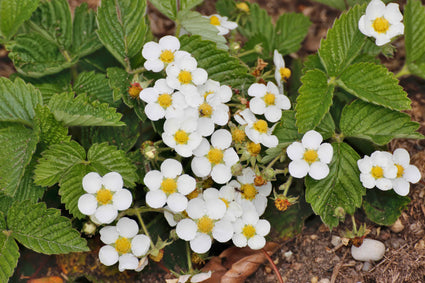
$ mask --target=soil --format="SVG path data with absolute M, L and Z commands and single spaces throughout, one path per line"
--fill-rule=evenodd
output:
M 399 219 L 397 225 L 391 227 L 379 226 L 368 221 L 360 210 L 355 215 L 358 224 L 365 223 L 371 231 L 368 237 L 382 241 L 387 248 L 384 257 L 380 262 L 368 263 L 358 262 L 351 257 L 350 247 L 336 244 L 337 237 L 341 237 L 344 232 L 352 229 L 351 217 L 347 217 L 346 221 L 332 231 L 322 224 L 319 218 L 315 216 L 311 217 L 306 221 L 302 232 L 293 238 L 282 243 L 278 250 L 272 258 L 285 282 L 411 282 L 425 282 L 425 182 L 421 182 L 411 187 L 410 197 L 412 201 Z M 318 3 L 305 0 L 298 1 L 284 0 L 258 0 L 259 5 L 266 9 L 275 19 L 281 14 L 287 12 L 301 12 L 310 18 L 313 23 L 300 51 L 296 54 L 290 54 L 292 58 L 301 57 L 316 52 L 320 44 L 320 39 L 326 36 L 327 31 L 341 12 Z M 421 125 L 419 132 L 425 135 L 425 81 L 415 77 L 407 77 L 401 79 L 400 83 L 409 95 L 412 101 L 412 110 L 408 111 L 414 121 L 418 121 Z M 408 150 L 412 157 L 412 161 L 421 171 L 425 177 L 425 140 L 407 140 L 401 139 L 392 141 L 388 149 L 393 150 L 398 147 L 402 147 Z M 148 5 L 148 14 L 152 24 L 153 33 L 159 37 L 173 32 L 174 26 L 172 22 L 158 12 L 153 6 Z M 390 71 L 397 72 L 404 63 L 404 52 L 402 39 L 394 43 L 397 49 L 394 58 L 390 59 L 382 57 L 382 61 Z M 257 270 L 246 282 L 278 282 L 268 262 Z M 173 278 L 156 266 L 151 264 L 147 271 L 143 272 L 143 282 L 163 282 L 167 278 Z M 0 49 L 0 76 L 9 76 L 14 70 L 4 49 Z M 214 1 L 209 0 L 197 9 L 206 15 L 214 13 Z M 37 277 L 63 274 L 64 268 L 57 270 L 53 268 L 37 271 Z M 96 7 L 98 0 L 89 0 L 90 7 Z M 70 0 L 71 6 L 75 7 L 81 0 Z M 281 239 L 271 239 L 275 242 L 282 242 Z M 398 1 L 403 8 L 404 1 Z

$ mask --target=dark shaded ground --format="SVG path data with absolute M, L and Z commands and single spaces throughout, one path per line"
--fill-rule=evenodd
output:
M 301 234 L 283 244 L 272 257 L 285 282 L 416 282 L 425 282 L 425 188 L 422 182 L 411 187 L 410 197 L 412 201 L 400 218 L 400 225 L 394 228 L 379 226 L 365 220 L 364 215 L 360 212 L 355 215 L 358 224 L 366 222 L 371 232 L 368 237 L 382 241 L 387 248 L 384 259 L 367 267 L 364 263 L 355 261 L 351 256 L 349 247 L 332 245 L 332 237 L 340 236 L 347 230 L 353 229 L 349 218 L 336 229 L 331 232 L 315 217 L 308 219 Z M 320 42 L 340 12 L 323 5 L 311 1 L 271 0 L 258 0 L 257 2 L 276 19 L 281 14 L 287 12 L 301 12 L 310 18 L 313 24 L 301 50 L 296 54 L 290 54 L 294 58 L 317 52 Z M 101 267 L 96 261 L 97 255 L 95 251 L 86 259 L 88 264 L 83 268 L 75 261 L 82 260 L 71 256 L 57 257 L 58 267 L 52 257 L 42 256 L 26 253 L 22 260 L 35 261 L 40 265 L 37 269 L 31 269 L 34 277 L 57 275 L 65 279 L 69 273 L 78 272 L 82 274 Z M 402 78 L 400 83 L 412 99 L 412 109 L 409 113 L 412 119 L 421 123 L 420 133 L 425 134 L 425 80 L 413 77 Z M 425 140 L 394 140 L 389 147 L 389 151 L 399 147 L 406 148 L 411 154 L 413 163 L 419 168 L 425 177 Z M 172 33 L 174 26 L 172 22 L 158 12 L 150 4 L 149 12 L 153 33 L 158 36 Z M 393 59 L 381 58 L 383 62 L 393 73 L 400 69 L 404 61 L 403 38 L 395 43 L 397 50 Z M 152 264 L 143 272 L 141 282 L 163 282 L 167 278 L 172 278 L 156 265 Z M 267 262 L 245 282 L 276 282 L 277 278 Z M 13 70 L 4 50 L 0 48 L 0 76 L 8 76 Z M 208 1 L 198 9 L 204 14 L 211 14 L 215 12 L 214 1 Z M 120 279 L 124 282 L 137 280 L 132 273 L 124 273 Z M 75 7 L 80 0 L 70 0 L 71 6 Z M 90 6 L 95 7 L 98 0 L 89 0 Z M 281 239 L 272 239 L 277 242 Z M 402 5 L 405 1 L 399 1 Z

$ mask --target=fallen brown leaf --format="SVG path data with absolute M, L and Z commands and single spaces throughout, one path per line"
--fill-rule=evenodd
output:
M 64 281 L 61 277 L 55 276 L 52 276 L 48 277 L 44 277 L 35 279 L 31 279 L 26 282 L 30 283 L 63 283 Z
M 242 283 L 262 265 L 267 259 L 263 251 L 261 250 L 253 250 L 248 247 L 242 248 L 231 247 L 222 252 L 219 256 L 212 258 L 202 270 L 203 272 L 212 271 L 212 275 L 211 278 L 203 282 L 210 283 L 218 282 L 227 283 Z M 270 255 L 277 251 L 279 245 L 269 241 L 263 249 Z

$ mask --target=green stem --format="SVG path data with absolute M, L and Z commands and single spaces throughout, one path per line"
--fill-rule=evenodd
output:
M 186 250 L 187 262 L 189 270 L 189 273 L 192 273 L 193 272 L 193 268 L 191 258 L 191 252 L 190 248 L 189 243 L 190 242 L 186 241 Z
M 179 36 L 181 29 L 181 24 L 179 20 L 176 20 L 175 24 L 176 22 L 176 26 L 175 35 L 177 37 L 179 37 Z
M 277 156 L 270 162 L 266 168 L 267 169 L 271 168 L 281 157 L 281 154 L 280 154 Z
M 287 194 L 291 185 L 292 181 L 292 176 L 290 176 L 285 184 L 285 188 L 283 194 L 285 196 L 287 196 Z
M 412 74 L 411 73 L 408 68 L 407 64 L 405 64 L 400 71 L 396 74 L 395 75 L 396 78 L 398 79 L 403 76 L 408 75 Z
M 141 67 L 130 71 L 131 74 L 138 74 L 146 71 L 147 70 L 143 67 Z
M 153 250 L 155 247 L 155 245 L 154 245 L 151 237 L 150 236 L 148 231 L 146 227 L 139 211 L 137 210 L 139 209 L 135 209 L 136 214 L 140 224 L 141 224 L 143 230 L 146 236 L 148 236 L 150 240 L 150 245 Z
M 355 215 L 351 215 L 353 226 L 353 230 L 355 235 L 357 235 L 357 231 L 358 233 L 356 223 L 354 216 Z
M 244 56 L 249 55 L 253 53 L 257 53 L 258 52 L 254 49 L 250 49 L 252 50 L 248 50 L 240 53 L 236 55 L 239 59 L 240 58 Z

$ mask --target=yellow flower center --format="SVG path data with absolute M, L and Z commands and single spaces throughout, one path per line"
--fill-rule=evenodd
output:
M 237 3 L 236 6 L 238 9 L 246 13 L 248 13 L 250 10 L 248 5 L 244 2 L 239 2 L 241 3 Z
M 124 237 L 120 237 L 120 238 L 116 240 L 115 244 L 115 248 L 117 252 L 121 254 L 125 254 L 129 252 L 131 248 L 131 244 L 130 240 Z
M 211 149 L 210 149 L 207 155 L 208 160 L 214 165 L 221 163 L 223 159 L 223 151 L 217 148 L 213 148 Z
M 199 232 L 207 234 L 211 232 L 214 226 L 214 223 L 212 219 L 207 216 L 203 216 L 203 217 L 199 219 L 197 224 Z
M 242 231 L 242 234 L 248 239 L 249 239 L 255 235 L 256 231 L 254 227 L 255 226 L 249 225 L 245 225 Z
M 198 109 L 201 117 L 210 117 L 212 114 L 213 110 L 212 105 L 211 107 L 208 103 L 204 103 L 200 105 Z
M 304 153 L 303 159 L 310 164 L 318 160 L 318 154 L 316 150 L 310 149 L 308 151 L 307 149 Z
M 287 199 L 281 198 L 277 198 L 274 203 L 275 203 L 275 207 L 280 211 L 285 211 L 288 207 L 290 204 L 290 203 Z
M 246 136 L 245 132 L 243 130 L 236 128 L 232 131 L 232 137 L 233 141 L 235 141 L 237 143 L 241 143 L 245 140 Z
M 260 119 L 258 120 L 253 124 L 253 128 L 257 131 L 264 134 L 265 133 L 267 133 L 268 127 L 267 122 L 264 120 Z
M 161 184 L 161 189 L 167 196 L 169 195 L 177 192 L 177 183 L 174 179 L 170 178 L 164 178 Z
M 282 80 L 285 81 L 291 76 L 291 70 L 287 68 L 280 68 L 279 71 L 280 75 Z
M 172 98 L 170 94 L 167 94 L 165 93 L 158 96 L 158 100 L 157 100 L 159 105 L 164 108 L 168 108 L 172 103 Z
M 247 150 L 252 156 L 256 156 L 260 153 L 261 149 L 261 145 L 259 143 L 249 142 L 247 144 Z
M 398 178 L 402 177 L 404 173 L 404 169 L 401 165 L 397 164 L 395 164 L 397 168 L 397 178 Z
M 242 191 L 242 195 L 245 199 L 249 200 L 253 200 L 258 192 L 257 191 L 255 187 L 251 184 L 243 184 L 240 189 Z
M 210 24 L 217 26 L 220 25 L 220 21 L 218 17 L 216 16 L 211 16 L 210 19 Z
M 110 190 L 103 188 L 99 190 L 98 189 L 96 196 L 97 202 L 103 205 L 105 205 L 111 203 L 113 196 L 113 195 Z
M 389 24 L 388 20 L 387 20 L 383 17 L 379 17 L 374 20 L 372 25 L 375 31 L 379 33 L 386 33 L 389 28 L 390 24 Z
M 160 56 L 160 60 L 165 63 L 170 63 L 174 61 L 174 53 L 172 51 L 168 50 L 164 50 L 161 54 Z
M 129 86 L 128 92 L 130 96 L 130 97 L 134 98 L 138 98 L 140 93 L 142 89 L 142 88 L 139 83 L 132 83 L 130 88 Z
M 267 106 L 274 105 L 275 105 L 275 98 L 276 98 L 274 94 L 270 93 L 266 93 L 266 94 L 263 99 L 264 99 L 264 101 Z
M 374 166 L 371 171 L 371 175 L 376 179 L 382 178 L 384 174 L 383 169 L 379 166 Z
M 175 138 L 176 143 L 181 144 L 186 144 L 189 138 L 189 136 L 186 132 L 182 130 L 177 130 L 174 136 L 174 140 Z
M 189 84 L 192 80 L 192 76 L 190 72 L 189 71 L 185 71 L 183 70 L 179 73 L 178 78 L 178 79 L 181 84 Z

